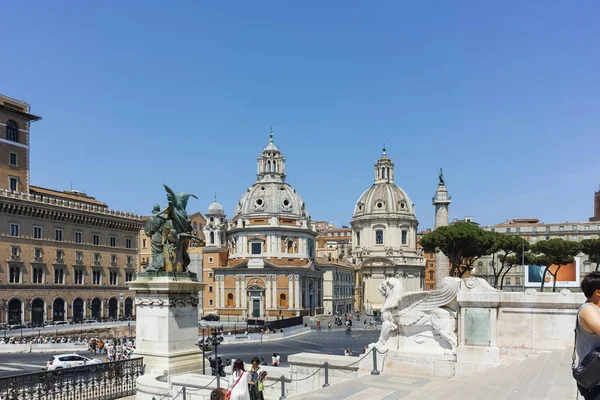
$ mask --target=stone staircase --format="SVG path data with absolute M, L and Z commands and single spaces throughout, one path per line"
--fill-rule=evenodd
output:
M 317 391 L 289 397 L 289 399 L 360 399 L 377 400 L 381 399 L 424 400 L 577 400 L 576 386 L 571 374 L 571 350 L 556 350 L 551 352 L 542 352 L 530 355 L 525 358 L 505 363 L 498 367 L 472 374 L 450 378 L 424 377 L 405 375 L 395 375 L 383 373 L 378 376 L 365 376 L 349 381 L 339 383 Z
M 509 362 L 498 367 L 477 373 L 445 380 L 434 380 L 404 397 L 403 400 L 431 400 L 438 399 L 457 400 L 461 399 L 484 400 L 572 400 L 577 399 L 576 385 L 571 375 L 571 360 L 572 350 L 555 350 L 555 351 L 528 356 L 525 359 Z

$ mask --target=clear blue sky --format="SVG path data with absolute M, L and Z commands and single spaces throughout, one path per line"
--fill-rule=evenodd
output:
M 0 93 L 29 102 L 43 120 L 32 125 L 31 183 L 56 189 L 74 188 L 88 192 L 116 209 L 148 214 L 155 202 L 165 203 L 163 181 L 178 191 L 193 191 L 200 199 L 190 201 L 188 211 L 206 211 L 215 191 L 230 217 L 239 198 L 255 179 L 257 154 L 268 141 L 269 126 L 273 126 L 276 141 L 287 157 L 288 179 L 305 200 L 313 219 L 349 224 L 356 199 L 373 183 L 373 163 L 380 155 L 383 141 L 396 164 L 396 183 L 407 191 L 415 204 L 421 229 L 432 226 L 434 212 L 431 202 L 441 166 L 453 200 L 450 217 L 472 215 L 483 224 L 494 224 L 513 217 L 537 217 L 547 222 L 582 221 L 592 216 L 593 194 L 600 182 L 600 44 L 599 3 L 595 1 L 561 2 L 536 1 L 336 2 L 241 1 L 231 2 L 133 1 L 70 1 L 6 2 L 2 5 L 3 36 Z M 164 153 L 160 162 L 151 159 Z

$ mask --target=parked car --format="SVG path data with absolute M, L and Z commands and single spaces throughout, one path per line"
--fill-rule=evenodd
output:
M 68 354 L 64 354 L 53 356 L 48 360 L 46 368 L 48 370 L 54 370 L 66 368 L 76 367 L 93 364 L 99 364 L 102 362 L 99 360 L 90 358 L 80 355 L 76 353 L 72 353 Z
M 95 319 L 87 319 L 82 322 L 89 324 L 93 323 L 97 323 L 99 322 Z
M 68 325 L 68 322 L 66 321 L 56 321 L 55 323 L 54 321 L 54 326 Z
M 13 324 L 8 326 L 8 330 L 11 330 L 24 328 L 26 327 L 22 324 Z
M 219 321 L 220 319 L 220 317 L 218 315 L 214 314 L 208 314 L 203 317 L 202 316 L 202 320 L 211 321 Z

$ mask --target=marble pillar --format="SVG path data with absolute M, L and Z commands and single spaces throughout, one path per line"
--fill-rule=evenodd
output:
M 288 289 L 288 309 L 291 310 L 294 308 L 293 285 L 293 283 L 294 275 L 289 275 L 288 278 L 289 282 Z
M 298 275 L 294 275 L 294 280 L 295 286 L 294 290 L 295 300 L 295 306 L 296 310 L 301 308 L 300 297 L 300 276 Z
M 136 356 L 143 357 L 147 372 L 157 373 L 161 374 L 166 371 L 168 375 L 190 372 L 200 370 L 202 365 L 202 357 L 197 347 L 198 337 L 198 306 L 199 302 L 198 293 L 203 290 L 205 284 L 200 282 L 196 279 L 181 273 L 176 274 L 162 272 L 149 274 L 143 273 L 138 274 L 135 281 L 129 283 L 129 289 L 135 291 L 136 313 L 137 317 L 136 326 Z

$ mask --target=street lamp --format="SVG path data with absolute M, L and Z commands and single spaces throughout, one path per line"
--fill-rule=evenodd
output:
M 204 350 L 206 345 L 210 345 L 210 346 L 214 347 L 215 353 L 215 364 L 216 368 L 215 368 L 217 384 L 217 388 L 220 388 L 220 376 L 217 362 L 218 356 L 218 345 L 220 345 L 224 338 L 218 332 L 216 326 L 213 330 L 212 335 L 198 342 L 198 346 L 199 346 L 203 353 L 203 361 L 204 359 Z M 203 369 L 204 367 L 204 360 L 203 362 Z
M 206 340 L 205 339 L 205 328 L 207 324 L 205 320 L 201 320 L 199 324 L 202 329 L 202 335 L 203 333 L 201 352 L 202 350 L 203 364 L 202 362 L 203 375 L 205 375 L 205 360 L 206 360 L 204 352 L 204 348 Z
M 128 322 L 129 337 L 130 341 L 132 337 L 131 328 L 131 322 Z

